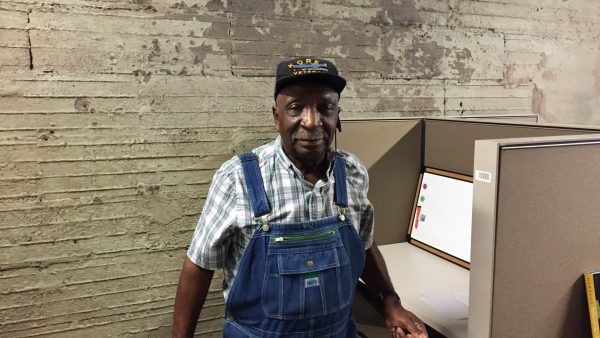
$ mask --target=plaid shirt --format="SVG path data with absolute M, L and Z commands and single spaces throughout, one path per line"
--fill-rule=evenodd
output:
M 215 174 L 200 218 L 187 253 L 189 259 L 197 265 L 209 270 L 224 269 L 224 295 L 226 299 L 228 291 L 234 280 L 241 257 L 257 224 L 254 220 L 239 158 L 237 156 L 223 164 Z M 260 157 L 259 164 L 267 195 L 272 209 L 269 222 L 286 223 L 315 220 L 338 214 L 332 200 L 335 192 L 333 170 L 328 170 L 327 181 L 320 180 L 315 184 L 306 181 L 301 173 L 292 163 L 282 150 L 280 136 L 273 141 L 252 151 Z M 365 250 L 371 246 L 373 229 L 373 207 L 367 198 L 368 184 L 368 174 L 366 168 L 354 155 L 341 151 L 346 164 L 348 199 L 349 209 L 347 213 L 364 244 Z

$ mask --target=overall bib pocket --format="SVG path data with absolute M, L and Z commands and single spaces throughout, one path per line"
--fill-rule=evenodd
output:
M 278 319 L 298 319 L 309 318 L 329 314 L 343 309 L 350 305 L 354 284 L 349 260 L 337 228 L 323 232 L 310 234 L 282 236 L 272 236 L 269 240 L 265 274 L 263 282 L 261 300 L 263 309 L 267 317 Z

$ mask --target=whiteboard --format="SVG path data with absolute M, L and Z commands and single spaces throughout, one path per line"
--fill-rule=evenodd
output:
M 415 240 L 433 249 L 434 254 L 444 253 L 467 263 L 467 265 L 470 261 L 471 233 L 472 221 L 472 204 L 473 186 L 471 177 L 455 174 L 433 169 L 428 169 L 423 174 L 417 191 L 415 207 L 413 211 L 412 222 L 409 231 L 411 242 L 416 245 Z

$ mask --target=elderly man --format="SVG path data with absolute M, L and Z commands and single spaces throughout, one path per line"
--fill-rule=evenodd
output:
M 426 337 L 425 327 L 421 321 L 402 307 L 390 281 L 383 259 L 372 239 L 373 227 L 373 208 L 367 198 L 368 182 L 367 170 L 355 156 L 341 150 L 330 148 L 336 129 L 341 130 L 339 100 L 346 83 L 330 60 L 302 57 L 280 63 L 277 68 L 273 117 L 279 135 L 274 141 L 232 159 L 222 165 L 215 175 L 180 276 L 174 310 L 174 337 L 192 337 L 215 269 L 224 269 L 224 295 L 226 299 L 224 337 L 356 337 L 357 331 L 351 311 L 357 281 L 360 277 L 382 302 L 388 328 L 395 337 Z

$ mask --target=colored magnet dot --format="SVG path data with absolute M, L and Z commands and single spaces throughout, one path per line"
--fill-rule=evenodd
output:
M 427 189 L 427 184 L 425 184 L 427 183 L 423 184 L 423 189 Z
M 423 202 L 425 201 L 425 196 L 420 196 L 420 201 Z

